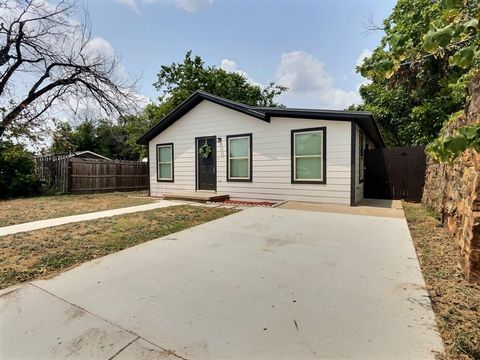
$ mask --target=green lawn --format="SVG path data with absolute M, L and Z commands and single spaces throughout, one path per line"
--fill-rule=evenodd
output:
M 51 276 L 65 269 L 96 258 L 157 238 L 237 212 L 237 210 L 222 208 L 212 208 L 184 205 L 141 212 L 84 222 L 65 225 L 29 232 L 0 237 L 0 289 L 19 283 L 42 277 Z
M 79 214 L 145 204 L 152 202 L 156 200 L 147 197 L 141 198 L 133 198 L 132 195 L 139 195 L 139 193 L 127 193 L 122 193 L 95 194 L 83 195 L 68 195 L 44 196 L 29 198 L 0 201 L 0 227 L 39 220 Z

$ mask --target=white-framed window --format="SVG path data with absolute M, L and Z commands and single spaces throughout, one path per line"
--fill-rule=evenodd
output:
M 309 183 L 326 184 L 326 127 L 292 130 L 291 135 L 292 183 Z
M 361 130 L 359 133 L 359 181 L 360 183 L 364 181 L 364 163 L 365 147 L 366 143 L 365 142 L 365 136 Z
M 241 134 L 239 135 L 233 135 L 227 136 L 227 181 L 243 181 L 252 182 L 252 134 Z
M 157 181 L 162 182 L 174 182 L 174 166 L 173 155 L 174 147 L 173 143 L 168 143 L 164 144 L 157 144 Z

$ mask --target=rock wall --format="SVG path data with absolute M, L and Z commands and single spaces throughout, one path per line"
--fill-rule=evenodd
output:
M 452 165 L 444 164 L 435 164 L 430 161 L 427 167 L 426 178 L 423 197 L 423 202 L 433 209 L 436 213 L 440 215 L 447 230 L 454 238 L 459 250 L 459 265 L 463 271 L 467 280 L 480 283 L 480 154 L 474 150 L 466 150 Z M 471 99 L 467 105 L 465 113 L 460 116 L 457 121 L 448 125 L 445 130 L 445 134 L 450 134 L 453 130 L 463 125 L 476 123 L 480 122 L 480 74 L 471 82 L 469 90 Z

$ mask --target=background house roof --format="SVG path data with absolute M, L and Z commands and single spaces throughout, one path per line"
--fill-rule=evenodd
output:
M 324 120 L 347 121 L 354 121 L 378 148 L 385 146 L 377 124 L 371 112 L 334 110 L 310 109 L 287 108 L 275 107 L 258 107 L 250 106 L 236 102 L 208 93 L 201 91 L 197 91 L 188 98 L 167 115 L 155 126 L 138 139 L 136 143 L 146 145 L 151 140 L 175 122 L 203 100 L 207 100 L 212 102 L 254 117 L 263 121 L 270 122 L 271 117 L 303 118 Z
M 47 156 L 59 156 L 63 158 L 73 158 L 71 157 L 79 158 L 100 159 L 109 160 L 113 160 L 109 158 L 100 154 L 94 152 L 92 151 L 86 150 L 84 151 L 76 151 L 68 153 L 66 152 L 62 153 L 58 153 L 46 155 L 39 155 L 34 157 L 39 158 Z

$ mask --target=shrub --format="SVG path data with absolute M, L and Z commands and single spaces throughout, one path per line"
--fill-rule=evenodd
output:
M 35 163 L 30 153 L 21 145 L 13 143 L 9 141 L 2 141 L 0 144 L 0 198 L 23 197 L 40 194 L 42 189 L 42 182 L 35 177 Z

